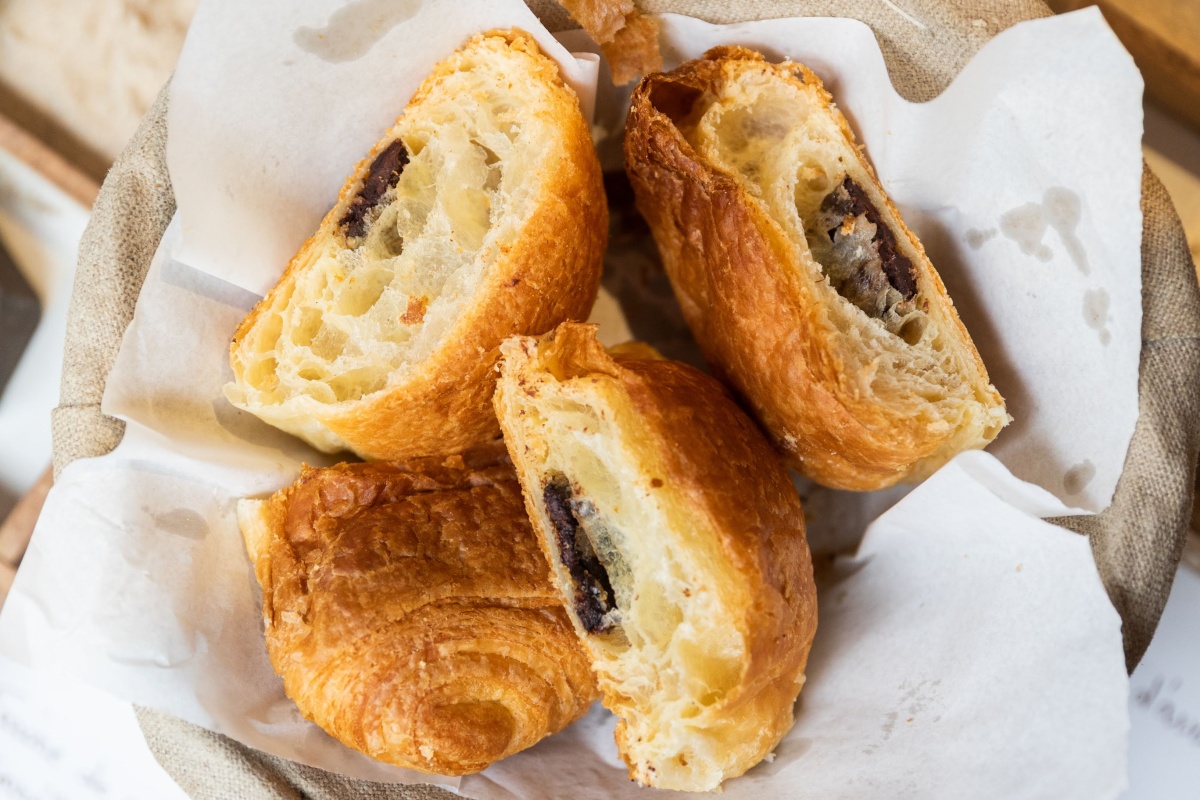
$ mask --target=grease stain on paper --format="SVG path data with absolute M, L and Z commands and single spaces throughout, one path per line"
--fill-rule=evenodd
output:
M 179 508 L 168 512 L 158 513 L 149 512 L 152 520 L 159 529 L 196 541 L 204 539 L 209 534 L 209 527 L 205 519 L 198 512 L 188 509 Z
M 1051 261 L 1054 252 L 1043 241 L 1048 228 L 1054 229 L 1074 264 L 1084 276 L 1090 273 L 1090 266 L 1083 245 L 1076 232 L 1081 216 L 1081 202 L 1077 194 L 1063 187 L 1052 187 L 1046 190 L 1040 203 L 1034 202 L 1023 204 L 1004 213 L 1000 218 L 999 229 L 1006 237 L 1016 242 L 1024 254 L 1032 255 L 1042 262 Z
M 1069 495 L 1078 495 L 1084 490 L 1096 475 L 1096 468 L 1090 460 L 1085 460 L 1068 469 L 1064 476 L 1063 481 L 1065 492 Z
M 966 232 L 966 239 L 967 243 L 972 249 L 977 250 L 981 248 L 985 243 L 995 237 L 999 231 L 995 228 L 991 228 L 986 230 L 970 229 Z
M 1028 203 L 1004 213 L 1000 220 L 1000 230 L 1005 236 L 1018 244 L 1023 254 L 1032 255 L 1042 262 L 1049 262 L 1053 256 L 1053 251 L 1042 242 L 1047 226 L 1043 208 L 1039 203 Z
M 883 738 L 862 750 L 863 755 L 872 755 L 890 739 L 902 715 L 906 723 L 912 723 L 932 706 L 936 709 L 941 703 L 940 687 L 942 683 L 941 679 L 915 681 L 906 680 L 900 684 L 899 689 L 902 693 L 898 705 L 903 709 L 885 714 L 880 731 Z M 933 722 L 940 720 L 940 714 L 933 718 Z
M 1083 299 L 1083 319 L 1089 327 L 1098 331 L 1101 343 L 1106 346 L 1111 342 L 1111 333 L 1108 328 L 1108 323 L 1111 319 L 1110 310 L 1110 296 L 1104 288 L 1085 291 Z
M 885 717 L 885 722 L 882 728 L 883 737 L 885 741 L 890 738 L 899 716 L 898 712 L 893 711 L 888 713 Z
M 935 704 L 940 702 L 940 693 L 938 689 L 942 682 L 940 678 L 933 680 L 922 680 L 915 683 L 907 681 L 901 684 L 900 689 L 906 692 L 902 698 L 902 702 L 908 704 L 907 713 L 913 717 L 926 710 L 929 704 Z
M 414 16 L 420 7 L 420 0 L 352 0 L 331 14 L 324 28 L 299 27 L 293 34 L 293 40 L 299 48 L 329 63 L 342 63 L 355 61 L 363 56 L 393 28 L 400 23 Z

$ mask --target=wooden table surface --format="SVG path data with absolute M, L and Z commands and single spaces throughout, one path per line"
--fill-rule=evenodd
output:
M 1148 95 L 1157 103 L 1191 124 L 1196 130 L 1200 130 L 1200 0 L 1048 0 L 1048 4 L 1057 12 L 1066 12 L 1093 5 L 1099 6 L 1109 24 L 1134 58 L 1146 81 Z
M 91 208 L 99 189 L 97 182 L 79 170 L 57 153 L 0 114 L 0 148 L 30 167 L 86 208 Z M 0 606 L 2 606 L 18 567 L 27 547 L 37 519 L 53 481 L 52 469 L 48 465 L 37 482 L 18 502 L 9 515 L 0 522 Z

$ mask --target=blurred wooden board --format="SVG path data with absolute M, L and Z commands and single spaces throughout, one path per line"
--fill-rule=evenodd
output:
M 99 184 L 81 171 L 56 152 L 0 113 L 0 147 L 36 171 L 86 208 L 90 209 L 99 190 Z
M 47 468 L 38 481 L 20 500 L 0 525 L 0 563 L 6 563 L 15 567 L 20 561 L 27 547 L 38 516 L 53 482 L 52 469 Z
M 15 577 L 15 567 L 4 563 L 0 562 L 0 607 L 1 607 Z
M 1057 12 L 1073 11 L 1086 6 L 1097 5 L 1114 31 L 1133 56 L 1146 81 L 1148 95 L 1156 102 L 1200 131 L 1200 0 L 1048 0 L 1048 4 Z
M 49 147 L 0 113 L 0 148 L 8 153 L 40 175 L 86 209 L 90 209 L 99 190 L 99 184 Z M 37 482 L 18 502 L 9 515 L 0 522 L 0 607 L 3 602 L 27 547 L 38 517 L 53 481 L 52 471 L 48 466 Z
M 53 470 L 48 467 L 33 488 L 26 493 L 0 525 L 0 607 L 2 607 L 18 567 L 27 548 L 40 513 L 53 482 Z

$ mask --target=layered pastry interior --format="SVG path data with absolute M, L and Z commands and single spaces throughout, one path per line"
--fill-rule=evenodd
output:
M 739 631 L 722 623 L 727 616 L 714 608 L 717 598 L 705 590 L 703 552 L 681 546 L 688 534 L 674 530 L 656 496 L 663 480 L 630 472 L 637 459 L 623 445 L 638 434 L 613 423 L 614 414 L 596 403 L 562 402 L 547 398 L 528 410 L 523 423 L 543 426 L 545 438 L 555 444 L 538 458 L 539 509 L 554 537 L 551 543 L 559 585 L 567 588 L 572 611 L 586 634 L 605 683 L 633 707 L 653 699 L 661 717 L 677 717 L 683 724 L 720 700 L 739 679 L 744 651 Z M 635 729 L 636 719 L 625 719 Z
M 846 146 L 843 131 L 816 105 L 810 94 L 782 81 L 742 76 L 740 81 L 723 86 L 724 92 L 707 105 L 701 99 L 680 129 L 689 142 L 713 162 L 739 176 L 800 251 L 807 254 L 822 283 L 848 304 L 839 317 L 876 320 L 879 328 L 911 346 L 925 339 L 930 305 L 922 294 L 922 279 L 912 261 L 919 259 L 893 212 L 864 171 L 851 154 L 838 151 Z M 937 339 L 936 330 L 929 330 L 932 339 Z
M 489 268 L 513 242 L 534 209 L 545 171 L 546 154 L 563 133 L 553 120 L 539 115 L 539 104 L 549 105 L 561 89 L 532 80 L 514 81 L 511 72 L 529 68 L 511 61 L 531 56 L 512 53 L 501 37 L 486 37 L 456 56 L 456 69 L 443 74 L 419 97 L 364 163 L 330 216 L 289 269 L 293 280 L 276 292 L 241 346 L 243 392 L 260 404 L 280 403 L 294 397 L 307 397 L 326 405 L 356 400 L 399 382 L 440 344 L 475 294 Z
M 737 583 L 702 513 L 681 529 L 677 509 L 670 513 L 666 475 L 648 466 L 644 430 L 628 412 L 619 381 L 604 375 L 559 376 L 523 372 L 518 391 L 502 389 L 506 438 L 511 452 L 521 452 L 518 469 L 557 582 L 587 646 L 607 705 L 621 717 L 624 733 L 617 732 L 623 753 L 639 780 L 661 786 L 716 786 L 732 753 L 719 728 L 727 716 L 721 704 L 739 689 L 748 656 L 745 635 L 736 623 L 741 609 L 730 605 L 717 586 Z M 521 359 L 512 340 L 505 345 L 505 375 Z
M 711 164 L 736 178 L 780 229 L 792 251 L 790 266 L 813 295 L 852 390 L 868 396 L 918 399 L 914 410 L 952 426 L 976 413 L 980 404 L 995 405 L 994 388 L 976 379 L 979 369 L 971 360 L 972 350 L 956 343 L 960 325 L 940 300 L 940 282 L 894 208 L 854 150 L 851 134 L 838 114 L 830 114 L 817 78 L 799 65 L 792 65 L 805 87 L 779 78 L 773 69 L 729 71 L 707 92 L 670 84 L 657 87 L 651 101 L 671 117 L 688 143 Z M 990 441 L 1007 420 L 1001 409 L 979 437 Z
M 437 125 L 417 125 L 379 151 L 333 233 L 318 244 L 297 279 L 291 296 L 279 296 L 268 323 L 257 330 L 262 357 L 247 367 L 245 379 L 269 401 L 301 392 L 324 404 L 355 400 L 387 386 L 396 366 L 418 362 L 434 348 L 470 297 L 485 268 L 501 252 L 498 245 L 528 215 L 536 188 L 516 185 L 529 175 L 507 175 L 503 162 L 514 157 L 520 130 L 516 106 L 499 94 L 489 101 L 467 107 L 458 102 L 446 102 Z

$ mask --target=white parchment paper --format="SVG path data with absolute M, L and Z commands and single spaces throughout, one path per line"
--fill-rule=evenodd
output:
M 718 42 L 740 43 L 806 61 L 821 75 L 855 126 L 888 189 L 927 245 L 1016 420 L 988 453 L 965 453 L 906 497 L 817 493 L 807 512 L 855 540 L 879 512 L 854 560 L 819 561 L 821 621 L 794 729 L 767 762 L 725 788 L 733 797 L 1112 797 L 1124 782 L 1127 685 L 1118 618 L 1103 590 L 1086 541 L 1037 517 L 1107 506 L 1135 421 L 1140 315 L 1140 77 L 1096 12 L 1021 24 L 992 41 L 941 98 L 925 105 L 907 104 L 892 91 L 877 46 L 865 26 L 845 20 L 787 20 L 720 28 L 673 16 L 661 20 L 669 60 L 678 61 Z M 323 74 L 376 59 L 403 72 L 410 52 L 438 49 L 439 58 L 479 28 L 518 23 L 547 39 L 520 2 L 492 2 L 470 25 L 451 12 L 471 4 L 425 3 L 374 39 L 356 61 L 315 57 L 299 45 L 354 55 L 363 44 L 334 41 L 338 8 L 384 13 L 395 4 L 309 2 L 202 5 L 176 76 L 170 124 L 170 168 L 181 207 L 152 265 L 107 388 L 103 409 L 129 422 L 125 438 L 114 454 L 71 464 L 56 483 L 0 620 L 0 649 L 16 660 L 91 683 L 133 702 L 162 709 L 266 751 L 356 777 L 393 781 L 437 781 L 477 798 L 636 796 L 611 743 L 612 718 L 600 708 L 571 728 L 473 778 L 439 779 L 387 767 L 349 751 L 300 717 L 265 658 L 256 585 L 233 516 L 237 498 L 273 491 L 294 479 L 300 464 L 331 460 L 226 403 L 229 334 L 330 205 L 345 175 L 391 121 L 431 61 L 372 118 L 344 82 Z M 631 327 L 613 298 L 603 294 L 596 313 L 607 341 L 623 339 Z M 435 34 L 410 22 L 427 14 L 458 31 L 455 42 L 424 46 Z M 353 146 L 306 149 L 340 123 Z M 1108 297 L 1103 316 L 1085 316 L 1096 297 Z M 384 82 L 372 73 L 358 77 L 371 92 Z M 620 101 L 601 87 L 597 107 Z M 324 30 L 326 39 L 305 39 L 305 27 Z

